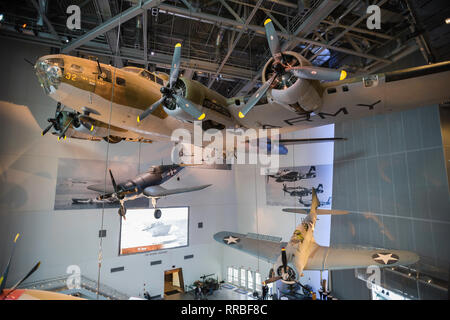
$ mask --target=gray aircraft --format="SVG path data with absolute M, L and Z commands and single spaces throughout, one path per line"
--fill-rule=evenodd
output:
M 269 177 L 274 178 L 276 182 L 292 182 L 304 179 L 308 179 L 315 178 L 316 176 L 316 170 L 315 166 L 311 166 L 308 172 L 307 173 L 303 173 L 287 169 L 280 170 L 274 175 L 268 175 L 267 178 L 267 183 Z
M 295 187 L 289 187 L 288 188 L 286 184 L 283 184 L 283 189 L 284 193 L 288 193 L 291 196 L 296 197 L 300 197 L 300 198 L 305 196 L 312 195 L 312 187 L 311 189 L 304 187 L 299 186 Z M 315 193 L 323 193 L 323 185 L 319 184 L 315 191 L 317 192 Z
M 126 210 L 125 201 L 132 200 L 142 197 L 150 198 L 155 209 L 154 215 L 156 219 L 160 218 L 162 213 L 160 209 L 156 209 L 156 203 L 159 198 L 170 195 L 195 191 L 201 190 L 211 186 L 211 184 L 199 186 L 173 189 L 167 189 L 159 185 L 167 181 L 179 173 L 185 167 L 178 165 L 161 165 L 150 167 L 146 172 L 138 175 L 134 178 L 122 183 L 117 184 L 111 171 L 109 169 L 112 185 L 108 185 L 100 184 L 88 186 L 88 189 L 101 193 L 96 200 L 116 200 L 120 202 L 119 215 L 125 219 Z

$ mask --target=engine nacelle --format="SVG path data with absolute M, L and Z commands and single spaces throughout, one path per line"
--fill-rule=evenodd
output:
M 285 71 L 282 76 L 277 77 L 274 82 L 271 89 L 267 94 L 268 103 L 278 103 L 296 112 L 309 112 L 314 111 L 322 107 L 322 100 L 321 95 L 319 92 L 319 82 L 315 80 L 305 80 L 297 77 L 289 71 Z M 290 67 L 301 66 L 307 66 L 311 65 L 310 62 L 298 53 L 290 51 L 287 51 L 282 53 L 285 61 Z M 262 74 L 262 81 L 265 82 L 272 76 L 272 65 L 274 61 L 273 57 L 269 59 L 264 67 Z
M 174 89 L 177 95 L 181 96 L 195 104 L 199 111 L 202 111 L 203 107 L 202 108 L 205 97 L 205 87 L 199 83 L 191 80 L 180 77 L 174 86 Z M 165 112 L 170 116 L 182 121 L 191 121 L 196 120 L 189 114 L 177 106 L 175 102 L 175 98 L 169 98 L 164 106 Z
M 299 279 L 299 275 L 297 270 L 294 265 L 295 264 L 289 263 L 287 265 L 286 270 L 286 274 L 283 269 L 283 265 L 281 261 L 281 259 L 278 260 L 273 266 L 274 276 L 281 276 L 283 282 L 289 284 L 294 283 Z

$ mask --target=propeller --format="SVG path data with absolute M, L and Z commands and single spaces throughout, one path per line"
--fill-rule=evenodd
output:
M 115 193 L 118 193 L 118 190 L 116 182 L 112 173 L 111 169 L 109 169 L 109 172 L 111 180 Z
M 21 234 L 17 233 L 14 240 L 13 245 L 12 251 L 9 259 L 4 272 L 2 276 L 0 278 L 0 295 L 2 292 L 6 285 L 6 280 L 8 275 L 11 262 L 12 258 L 14 254 L 16 243 L 20 235 Z
M 246 115 L 257 103 L 264 95 L 276 79 L 281 77 L 288 72 L 290 72 L 294 75 L 299 78 L 311 80 L 343 80 L 347 77 L 347 72 L 343 70 L 339 70 L 310 66 L 296 66 L 294 67 L 286 64 L 285 60 L 281 51 L 280 43 L 275 28 L 271 19 L 266 19 L 264 25 L 267 39 L 272 56 L 274 60 L 271 67 L 273 74 L 271 78 L 253 94 L 249 100 L 239 113 L 239 118 L 244 118 Z
M 166 105 L 171 102 L 175 102 L 175 105 L 184 111 L 189 114 L 195 119 L 199 120 L 203 120 L 206 115 L 198 109 L 193 103 L 188 100 L 177 94 L 174 87 L 179 77 L 180 62 L 181 52 L 181 44 L 177 43 L 175 46 L 172 62 L 169 81 L 167 86 L 161 88 L 162 97 L 148 108 L 142 113 L 137 117 L 137 122 L 139 123 L 155 110 L 160 104 Z
M 59 121 L 62 115 L 61 113 L 62 111 L 61 107 L 61 103 L 58 102 L 56 109 L 54 118 L 50 118 L 46 120 L 51 123 L 50 124 L 50 125 L 45 128 L 42 132 L 41 135 L 43 136 L 53 127 L 56 129 L 54 130 L 58 130 L 62 129 L 60 127 Z
M 5 270 L 3 274 L 0 278 L 0 294 L 2 293 L 6 285 L 6 282 L 12 258 L 14 254 L 16 243 L 20 235 L 21 234 L 17 233 L 14 240 L 13 245 L 12 253 L 11 254 Z M 5 300 L 10 294 L 36 271 L 39 267 L 41 263 L 40 260 L 26 275 L 25 277 L 24 277 L 16 283 L 2 299 Z

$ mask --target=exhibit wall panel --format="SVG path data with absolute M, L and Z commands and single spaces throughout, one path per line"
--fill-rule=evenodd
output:
M 267 183 L 267 177 L 261 174 L 261 166 L 255 165 L 238 165 L 234 167 L 237 210 L 237 229 L 227 229 L 233 231 L 244 234 L 251 233 L 256 233 L 278 237 L 287 242 L 298 224 L 300 224 L 304 215 L 282 212 L 285 207 L 301 207 L 297 197 L 292 197 L 286 194 L 282 197 L 288 206 L 277 206 L 267 205 L 267 195 L 266 191 Z M 330 172 L 332 176 L 333 150 L 334 142 L 289 146 L 287 155 L 279 157 L 279 167 L 290 169 L 295 167 L 317 165 L 328 165 L 332 167 Z M 273 265 L 263 260 L 224 246 L 223 253 L 223 265 L 247 268 L 260 272 L 263 280 L 267 278 L 270 269 Z M 334 125 L 326 126 L 289 133 L 281 138 L 322 138 L 334 136 Z M 329 245 L 331 220 L 329 216 L 321 216 L 316 225 L 314 236 L 319 245 Z M 301 280 L 303 284 L 309 284 L 317 291 L 320 286 L 320 271 L 304 271 L 305 276 Z M 302 185 L 304 181 L 291 184 L 295 186 Z M 226 280 L 226 272 L 224 268 L 222 277 Z M 283 183 L 277 183 L 281 189 Z M 322 277 L 327 278 L 326 271 Z M 333 190 L 332 184 L 328 189 Z
M 335 159 L 333 183 L 333 209 L 349 210 L 351 214 L 344 216 L 333 216 L 331 228 L 331 244 L 356 244 L 377 247 L 409 250 L 418 253 L 421 260 L 410 268 L 418 271 L 420 277 L 430 277 L 432 283 L 426 291 L 427 298 L 441 299 L 447 281 L 450 262 L 450 254 L 446 247 L 450 240 L 450 200 L 440 125 L 439 107 L 435 105 L 385 115 L 381 115 L 335 124 L 335 136 L 344 135 L 348 140 L 341 144 L 335 144 Z M 350 276 L 340 277 L 341 271 L 332 271 L 332 285 L 335 295 L 343 299 L 355 297 L 351 292 L 360 289 L 362 281 Z M 405 283 L 399 280 L 391 283 L 391 287 L 418 299 L 425 298 L 415 285 L 399 285 L 396 289 L 394 284 Z M 387 279 L 383 287 L 388 288 L 390 284 Z M 363 294 L 360 298 L 366 298 L 370 295 Z M 414 293 L 407 288 L 414 287 Z M 383 271 L 388 274 L 390 268 Z
M 100 283 L 113 288 L 129 296 L 142 295 L 144 285 L 152 296 L 164 293 L 164 269 L 183 268 L 184 283 L 188 285 L 199 279 L 201 275 L 213 273 L 222 274 L 222 257 L 221 246 L 213 240 L 212 235 L 218 231 L 236 228 L 237 202 L 235 195 L 235 174 L 233 170 L 200 169 L 192 167 L 183 169 L 176 177 L 163 185 L 168 188 L 175 188 L 207 184 L 213 185 L 201 191 L 171 196 L 157 201 L 160 207 L 189 206 L 189 246 L 143 254 L 119 256 L 120 218 L 115 207 L 102 209 L 102 205 L 70 206 L 64 210 L 54 210 L 55 194 L 58 190 L 58 174 L 79 188 L 85 187 L 85 180 L 77 181 L 77 171 L 91 163 L 99 170 L 100 183 L 110 183 L 108 169 L 110 165 L 119 166 L 122 162 L 127 169 L 117 171 L 116 181 L 129 179 L 127 172 L 145 172 L 150 165 L 170 164 L 172 145 L 168 143 L 141 144 L 130 142 L 111 144 L 73 139 L 58 141 L 50 132 L 42 138 L 41 131 L 48 125 L 47 118 L 54 116 L 56 103 L 46 95 L 40 87 L 32 67 L 23 60 L 35 61 L 38 57 L 51 53 L 49 48 L 3 39 L 0 48 L 1 71 L 5 75 L 0 81 L 0 132 L 2 139 L 0 158 L 0 268 L 4 269 L 12 247 L 12 242 L 17 232 L 21 234 L 11 266 L 7 286 L 12 285 L 38 261 L 42 262 L 38 271 L 27 281 L 33 282 L 67 275 L 67 266 L 76 265 L 81 269 L 81 275 L 97 282 L 99 271 L 99 253 L 101 253 Z M 106 237 L 99 238 L 99 230 L 106 230 Z M 58 168 L 68 168 L 69 172 L 58 172 Z M 162 261 L 151 266 L 152 261 Z M 189 260 L 184 257 L 194 255 Z

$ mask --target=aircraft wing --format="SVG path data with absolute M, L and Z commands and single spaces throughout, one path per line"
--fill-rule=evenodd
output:
M 106 187 L 105 184 L 95 184 L 97 185 L 93 185 L 87 186 L 87 189 L 103 194 L 115 193 L 114 188 L 111 184 L 106 184 Z
M 175 194 L 191 192 L 201 190 L 211 186 L 211 184 L 207 184 L 209 185 L 206 185 L 191 187 L 172 189 L 167 189 L 161 186 L 157 185 L 148 187 L 144 189 L 143 194 L 148 197 L 153 197 L 157 198 Z
M 237 233 L 235 232 L 223 231 L 217 233 L 213 236 L 216 241 L 230 247 L 237 249 L 260 259 L 262 259 L 270 263 L 275 263 L 280 255 L 281 251 L 281 248 L 286 246 L 288 244 L 284 242 L 261 239 L 263 238 L 267 238 L 267 236 L 262 236 L 256 237 Z
M 450 100 L 450 91 L 447 86 L 450 81 L 450 61 L 390 72 L 381 73 L 360 77 L 355 77 L 340 81 L 317 83 L 322 93 L 323 105 L 321 109 L 311 114 L 298 114 L 277 103 L 267 103 L 255 106 L 242 121 L 246 127 L 255 127 L 279 128 L 279 133 L 284 134 L 303 129 L 321 126 L 374 115 L 433 105 Z M 231 110 L 238 110 L 239 106 L 231 104 Z
M 413 252 L 402 250 L 379 249 L 373 248 L 354 247 L 340 248 L 324 247 L 316 244 L 316 246 L 311 252 L 304 270 L 332 270 L 351 269 L 371 266 L 374 265 L 382 267 L 387 266 L 407 265 L 415 263 L 419 260 L 419 256 Z

